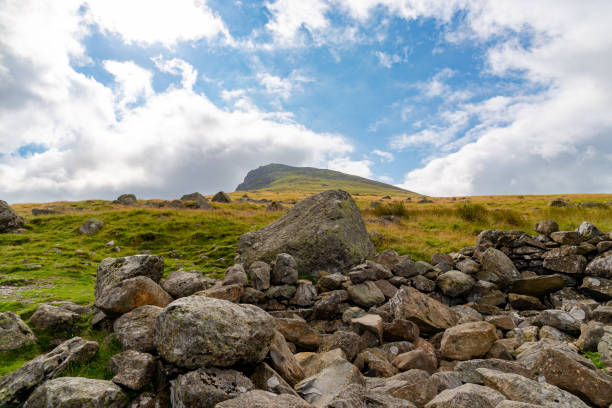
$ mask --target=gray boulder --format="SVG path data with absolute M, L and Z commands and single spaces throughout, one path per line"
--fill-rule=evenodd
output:
M 248 278 L 246 273 L 242 264 L 236 264 L 226 269 L 225 276 L 222 282 L 222 286 L 227 286 L 237 284 L 237 285 L 246 286 L 248 283 Z
M 481 255 L 481 265 L 483 270 L 495 276 L 498 283 L 505 286 L 510 284 L 514 280 L 520 278 L 520 274 L 515 266 L 509 258 L 502 252 L 494 248 L 489 248 Z
M 15 350 L 23 346 L 35 343 L 37 339 L 33 332 L 21 318 L 12 312 L 0 313 L 0 352 Z
M 161 281 L 162 288 L 168 293 L 175 298 L 189 296 L 199 291 L 204 290 L 213 284 L 212 280 L 204 277 L 200 271 L 195 270 L 191 271 L 178 270 L 173 272 L 165 279 Z
M 24 227 L 25 226 L 25 222 L 24 218 L 20 216 L 9 206 L 7 202 L 0 200 L 0 233 L 1 233 Z
M 302 399 L 296 396 L 285 394 L 279 395 L 261 390 L 253 390 L 239 395 L 236 397 L 217 404 L 215 408 L 301 408 L 312 408 L 313 406 Z
M 101 220 L 97 218 L 91 218 L 83 223 L 79 228 L 79 231 L 84 235 L 91 235 L 95 234 L 101 230 L 104 224 L 105 223 Z
M 136 196 L 133 194 L 121 194 L 117 199 L 113 201 L 113 203 L 125 205 L 137 205 L 138 203 Z
M 385 296 L 376 284 L 372 281 L 366 281 L 363 283 L 349 286 L 347 290 L 352 301 L 358 305 L 367 308 L 380 305 L 385 302 Z
M 417 408 L 414 404 L 407 400 L 402 398 L 396 398 L 386 393 L 373 391 L 359 384 L 351 384 L 343 389 L 341 393 L 335 397 L 332 401 L 326 405 L 330 408 L 368 408 L 372 407 L 381 408 Z
M 30 318 L 30 324 L 38 330 L 43 330 L 64 331 L 69 329 L 77 323 L 82 318 L 79 314 L 63 308 L 46 304 L 41 304 Z
M 535 231 L 541 234 L 545 235 L 549 235 L 554 232 L 559 231 L 559 226 L 555 221 L 551 220 L 544 220 L 537 223 L 536 223 L 535 227 Z
M 116 320 L 113 326 L 114 332 L 123 350 L 134 350 L 142 352 L 152 352 L 156 350 L 154 336 L 154 329 L 156 317 L 164 310 L 160 307 L 151 305 L 145 305 L 137 308 L 123 315 Z
M 534 323 L 538 326 L 551 326 L 561 331 L 574 334 L 580 332 L 580 322 L 571 315 L 565 311 L 553 309 L 549 309 L 541 312 L 535 320 Z
M 298 203 L 278 220 L 259 230 L 245 234 L 239 239 L 238 248 L 242 262 L 249 265 L 256 260 L 260 260 L 271 263 L 279 253 L 290 253 L 297 261 L 297 269 L 302 273 L 311 273 L 321 269 L 330 272 L 340 272 L 360 263 L 373 254 L 374 249 L 357 206 L 349 194 L 340 190 L 330 190 L 310 197 Z
M 295 386 L 296 391 L 307 401 L 317 407 L 325 407 L 337 397 L 347 387 L 352 384 L 365 385 L 365 381 L 357 368 L 352 364 L 345 360 L 338 359 L 334 361 L 316 374 L 303 380 Z
M 143 353 L 133 350 L 128 350 L 113 356 L 109 362 L 112 370 L 115 375 L 111 380 L 115 383 L 133 390 L 139 390 L 146 386 L 152 380 L 156 367 L 156 361 L 154 357 L 147 353 Z
M 457 297 L 466 295 L 473 288 L 475 281 L 472 277 L 462 272 L 456 270 L 452 270 L 442 274 L 437 278 L 436 282 L 444 294 L 451 297 Z
M 291 285 L 296 283 L 298 279 L 297 263 L 294 258 L 290 254 L 284 253 L 279 253 L 276 257 L 275 261 L 274 266 L 271 273 L 271 281 L 273 284 L 280 285 L 287 284 Z
M 589 222 L 585 221 L 577 228 L 576 232 L 584 239 L 588 239 L 599 236 L 603 234 L 595 225 Z
M 99 347 L 97 342 L 91 341 L 85 341 L 79 337 L 75 337 L 62 343 L 50 352 L 39 356 L 27 363 L 17 370 L 0 378 L 0 407 L 18 407 L 38 385 L 59 375 L 71 364 L 80 363 L 84 363 L 92 359 L 97 352 Z
M 187 194 L 182 196 L 181 199 L 186 204 L 194 208 L 210 210 L 214 209 L 214 208 L 203 195 L 198 192 Z
M 612 256 L 603 256 L 596 258 L 587 265 L 585 273 L 590 276 L 600 277 L 612 279 Z
M 249 269 L 251 277 L 253 288 L 257 290 L 266 290 L 270 288 L 270 274 L 271 270 L 270 266 L 266 263 L 261 261 L 255 261 L 250 265 Z
M 465 384 L 461 386 L 451 389 L 444 390 L 428 403 L 425 406 L 425 408 L 494 408 L 506 398 L 500 393 L 490 388 L 484 386 L 473 384 Z
M 235 370 L 214 368 L 203 368 L 180 375 L 171 383 L 171 402 L 173 408 L 212 408 L 216 407 L 218 403 L 231 399 L 243 393 L 253 390 L 254 387 L 250 379 L 239 372 Z
M 612 279 L 590 277 L 586 276 L 583 280 L 582 284 L 580 288 L 582 291 L 594 299 L 601 301 L 605 301 L 612 300 Z
M 225 193 L 222 190 L 214 195 L 211 201 L 213 202 L 224 203 L 229 203 L 232 201 L 230 197 Z
M 155 340 L 159 354 L 168 362 L 191 369 L 211 365 L 221 367 L 227 367 L 239 364 L 250 364 L 262 361 L 267 356 L 274 331 L 273 317 L 254 305 L 237 304 L 224 300 L 199 296 L 191 296 L 176 300 L 167 306 L 157 318 L 155 325 Z
M 52 407 L 81 408 L 122 408 L 127 406 L 129 399 L 127 395 L 116 385 L 110 381 L 90 379 L 77 377 L 64 377 L 51 380 L 46 382 L 37 388 L 24 405 L 24 408 L 48 408 Z

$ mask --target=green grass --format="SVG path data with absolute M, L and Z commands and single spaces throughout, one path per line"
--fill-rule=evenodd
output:
M 604 363 L 601 361 L 601 357 L 602 357 L 601 353 L 595 352 L 584 352 L 583 355 L 591 360 L 597 368 L 602 370 L 607 374 Z

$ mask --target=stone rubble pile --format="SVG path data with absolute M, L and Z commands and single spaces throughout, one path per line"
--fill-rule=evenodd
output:
M 303 200 L 272 225 L 242 237 L 239 244 L 240 259 L 219 282 L 205 278 L 199 272 L 173 271 L 163 280 L 164 264 L 159 256 L 143 255 L 105 260 L 99 265 L 95 293 L 99 320 L 109 321 L 124 352 L 112 357 L 113 381 L 58 377 L 61 367 L 71 361 L 88 361 L 99 346 L 75 337 L 0 379 L 0 406 L 48 407 L 64 405 L 74 407 L 311 407 L 464 408 L 612 407 L 612 377 L 582 354 L 586 352 L 600 352 L 603 365 L 612 373 L 612 236 L 585 222 L 575 231 L 561 231 L 553 221 L 538 222 L 536 237 L 517 231 L 484 230 L 473 246 L 454 253 L 433 255 L 431 262 L 415 261 L 392 250 L 375 253 L 352 197 L 341 191 L 331 191 Z M 20 331 L 19 342 L 32 342 L 28 329 L 11 314 L 0 328 L 0 346 L 9 330 Z M 54 319 L 68 322 L 74 317 L 65 312 Z M 40 320 L 54 310 L 41 306 Z M 146 389 L 130 401 L 127 396 Z

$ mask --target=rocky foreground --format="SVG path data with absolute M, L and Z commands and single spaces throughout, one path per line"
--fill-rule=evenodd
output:
M 110 381 L 59 376 L 69 364 L 87 362 L 95 356 L 99 344 L 74 337 L 0 379 L 0 407 L 15 407 L 327 407 L 525 408 L 546 407 L 612 407 L 612 377 L 582 354 L 597 351 L 609 373 L 612 367 L 612 237 L 585 221 L 577 231 L 561 231 L 552 220 L 537 224 L 538 237 L 515 231 L 486 230 L 480 234 L 475 245 L 450 254 L 435 254 L 429 264 L 389 250 L 376 254 L 353 199 L 343 191 L 328 191 L 301 201 L 275 223 L 240 238 L 238 263 L 228 269 L 222 281 L 209 280 L 196 271 L 172 271 L 165 280 L 163 258 L 151 254 L 104 260 L 97 269 L 95 325 L 110 325 L 123 350 L 109 361 L 115 377 Z M 88 308 L 66 302 L 41 305 L 29 322 L 39 330 L 72 325 Z M 36 341 L 33 331 L 17 316 L 11 312 L 0 314 L 0 351 L 13 350 Z M 306 275 L 317 281 L 299 279 Z

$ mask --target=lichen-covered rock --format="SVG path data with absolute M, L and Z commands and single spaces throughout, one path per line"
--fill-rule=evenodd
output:
M 337 360 L 342 360 L 346 361 L 346 355 L 343 350 L 339 348 L 336 348 L 329 351 L 320 353 L 308 352 L 303 352 L 295 354 L 295 359 L 299 362 L 303 369 L 306 377 L 311 377 L 330 365 Z
M 336 348 L 342 349 L 346 358 L 351 362 L 363 348 L 360 336 L 353 332 L 345 331 L 336 331 L 335 333 L 322 339 L 319 349 L 319 353 L 330 351 Z
M 142 352 L 150 352 L 155 351 L 154 330 L 156 317 L 164 310 L 160 307 L 151 305 L 146 305 L 137 308 L 119 317 L 114 323 L 113 328 L 119 342 L 123 350 L 134 350 Z
M 400 354 L 393 359 L 393 365 L 397 367 L 401 371 L 405 371 L 417 369 L 425 371 L 432 375 L 436 371 L 437 365 L 437 360 L 434 354 L 425 351 L 421 349 L 417 349 Z
M 285 381 L 281 375 L 264 362 L 258 364 L 250 378 L 256 388 L 277 394 L 288 394 L 299 398 L 299 396 L 292 386 Z
M 395 318 L 410 320 L 417 324 L 422 332 L 429 333 L 439 332 L 455 325 L 459 318 L 458 314 L 447 306 L 413 288 L 403 286 L 389 302 L 393 314 Z
M 45 304 L 41 304 L 30 318 L 30 324 L 38 330 L 68 330 L 81 319 L 80 315 L 69 310 L 55 306 Z
M 288 253 L 295 258 L 300 273 L 311 273 L 321 269 L 330 272 L 339 272 L 363 262 L 367 257 L 373 254 L 374 249 L 356 204 L 348 193 L 340 190 L 331 190 L 310 197 L 298 203 L 277 221 L 259 230 L 245 234 L 239 240 L 238 249 L 243 263 L 249 265 L 256 260 L 260 260 L 271 263 L 279 253 Z
M 192 208 L 195 208 L 209 210 L 215 209 L 202 194 L 198 192 L 193 193 L 184 195 L 181 197 L 181 201 L 185 202 L 185 206 L 186 205 Z
M 465 384 L 459 387 L 443 391 L 425 406 L 425 408 L 495 408 L 502 401 L 506 398 L 500 393 L 490 388 L 484 386 L 473 384 Z
M 300 280 L 297 282 L 297 286 L 295 294 L 291 301 L 291 304 L 302 307 L 309 307 L 313 305 L 317 296 L 317 292 L 314 286 L 311 281 L 305 280 Z
M 454 372 L 458 374 L 463 383 L 472 383 L 482 385 L 484 381 L 481 375 L 477 371 L 477 369 L 484 368 L 521 375 L 528 378 L 531 378 L 531 373 L 524 365 L 519 362 L 503 360 L 494 358 L 490 358 L 486 359 L 480 359 L 461 361 L 454 367 Z
M 72 407 L 77 408 L 122 408 L 128 405 L 129 399 L 127 395 L 116 385 L 112 381 L 99 380 L 76 377 L 63 377 L 48 381 L 37 388 L 24 405 L 24 408 Z
M 147 305 L 152 305 L 164 307 L 172 301 L 172 297 L 160 287 L 157 283 L 145 276 L 136 276 L 136 277 L 123 280 L 104 291 L 96 298 L 96 306 L 104 312 L 111 315 L 119 315 L 130 311 L 140 306 Z
M 569 274 L 583 274 L 587 265 L 587 261 L 584 256 L 576 254 L 571 254 L 563 256 L 550 256 L 545 253 L 543 256 L 544 259 L 543 264 L 544 268 L 555 272 L 559 272 Z M 550 251 L 554 254 L 556 252 Z
M 231 284 L 229 285 L 217 285 L 213 286 L 206 290 L 194 293 L 194 296 L 204 296 L 217 299 L 229 301 L 235 303 L 239 302 L 244 293 L 245 289 L 244 285 L 238 284 Z
M 313 406 L 302 399 L 292 395 L 285 394 L 279 395 L 261 390 L 254 390 L 239 395 L 232 399 L 219 403 L 214 407 L 219 408 L 290 408 L 312 408 Z
M 369 260 L 364 263 L 356 266 L 347 274 L 349 278 L 354 284 L 358 284 L 368 280 L 372 280 L 373 281 L 383 279 L 388 279 L 394 276 L 393 275 L 392 272 L 384 265 Z
M 140 390 L 152 380 L 156 366 L 156 361 L 154 357 L 147 353 L 143 353 L 133 350 L 128 350 L 113 356 L 109 361 L 111 369 L 115 375 L 111 380 L 115 383 L 133 390 Z
M 79 228 L 79 231 L 84 235 L 93 235 L 95 234 L 103 228 L 104 222 L 101 220 L 97 218 L 91 218 L 83 223 Z
M 239 305 L 228 301 L 200 296 L 191 296 L 176 300 L 166 307 L 156 319 L 155 330 L 155 340 L 159 354 L 168 362 L 191 369 L 211 365 L 221 367 L 227 367 L 239 364 L 257 363 L 267 356 L 274 331 L 273 318 L 263 310 L 253 305 Z
M 443 356 L 450 359 L 459 360 L 467 360 L 476 357 L 484 356 L 489 350 L 497 338 L 495 326 L 487 322 L 472 322 L 455 326 L 446 330 L 443 335 L 440 348 Z
M 219 403 L 235 397 L 243 393 L 253 390 L 254 387 L 250 379 L 238 371 L 229 369 L 207 368 L 202 368 L 178 376 L 175 380 L 171 382 L 171 400 L 173 408 L 214 408 Z
M 583 280 L 581 287 L 580 287 L 582 291 L 593 298 L 597 300 L 602 301 L 612 300 L 612 279 L 590 277 L 586 276 Z
M 600 277 L 612 279 L 612 256 L 602 256 L 597 258 L 596 258 L 588 264 L 586 268 L 585 273 L 590 276 Z
M 390 408 L 415 408 L 415 405 L 405 399 L 396 398 L 386 393 L 373 391 L 359 384 L 351 384 L 341 391 L 332 401 L 326 405 L 330 408 L 367 408 L 371 407 Z
M 56 377 L 60 374 L 71 364 L 85 363 L 93 358 L 97 352 L 99 347 L 97 342 L 91 341 L 85 341 L 78 336 L 64 342 L 48 353 L 39 356 L 27 363 L 17 370 L 0 378 L 0 407 L 18 407 L 38 385 L 48 380 Z
M 242 264 L 236 264 L 226 269 L 225 276 L 222 282 L 222 286 L 227 286 L 237 284 L 237 285 L 246 286 L 248 283 L 248 278 L 246 273 Z
M 585 221 L 577 228 L 576 232 L 584 239 L 589 239 L 595 237 L 597 237 L 603 234 L 595 225 L 589 222 Z
M 556 221 L 550 220 L 544 220 L 535 224 L 535 231 L 541 234 L 545 235 L 549 235 L 554 232 L 559 231 L 559 226 Z
M 270 266 L 266 263 L 261 261 L 254 261 L 249 267 L 253 288 L 257 290 L 266 290 L 270 288 L 270 274 L 271 270 Z
M 457 297 L 465 295 L 471 290 L 475 283 L 475 280 L 470 276 L 462 272 L 455 270 L 451 270 L 440 275 L 436 280 L 437 285 L 445 295 L 452 297 Z
M 25 226 L 25 222 L 24 218 L 20 216 L 9 206 L 7 202 L 0 200 L 0 233 L 6 232 L 14 229 L 21 228 Z
M 503 373 L 499 371 L 481 368 L 476 371 L 483 377 L 485 385 L 498 391 L 510 400 L 540 405 L 551 408 L 590 408 L 586 404 L 577 397 L 570 393 L 550 384 L 537 382 L 517 374 L 509 373 Z
M 271 274 L 271 283 L 277 285 L 285 285 L 283 284 L 291 285 L 297 283 L 298 277 L 297 262 L 292 255 L 285 253 L 277 254 Z
M 200 271 L 195 270 L 191 271 L 178 270 L 173 272 L 165 279 L 161 281 L 162 288 L 168 293 L 175 298 L 185 297 L 206 289 L 214 283 L 209 279 L 205 278 Z
M 580 333 L 580 322 L 570 314 L 562 310 L 548 309 L 540 313 L 535 320 L 534 323 L 539 326 L 551 326 L 568 333 Z
M 380 305 L 385 302 L 385 297 L 383 293 L 373 281 L 365 281 L 364 283 L 349 286 L 347 290 L 352 301 L 358 305 L 367 308 Z
M 129 194 L 121 194 L 117 199 L 113 201 L 113 203 L 125 205 L 137 205 L 138 203 L 137 199 L 135 195 L 136 194 L 127 193 Z
M 316 374 L 303 380 L 295 386 L 296 391 L 306 400 L 318 408 L 325 407 L 345 389 L 349 385 L 354 384 L 365 385 L 365 382 L 357 367 L 345 360 L 336 360 L 328 366 Z
M 497 282 L 492 283 L 499 283 L 504 286 L 509 285 L 514 280 L 520 278 L 520 275 L 517 269 L 510 259 L 502 252 L 494 248 L 489 248 L 481 255 L 481 266 L 484 271 L 489 273 L 496 277 Z
M 0 313 L 0 352 L 15 350 L 23 346 L 35 343 L 37 339 L 35 335 L 23 320 L 13 312 Z

